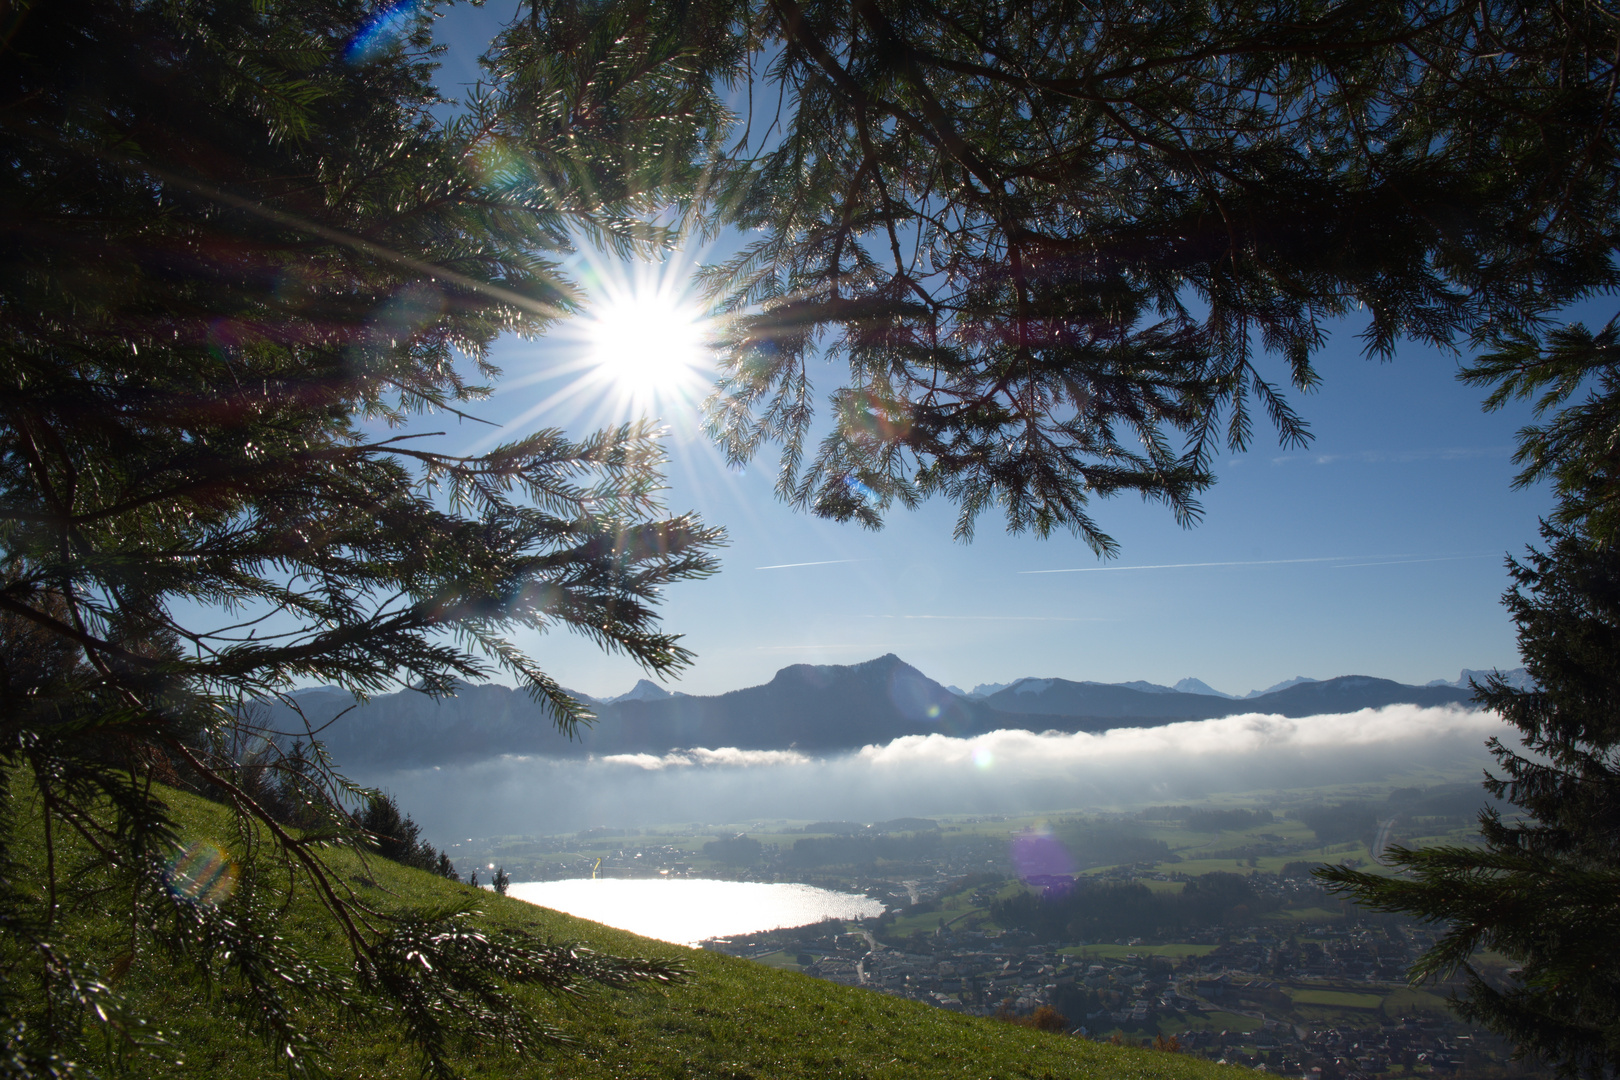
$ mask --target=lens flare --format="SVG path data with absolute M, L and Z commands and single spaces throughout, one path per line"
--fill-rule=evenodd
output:
M 397 0 L 393 4 L 383 7 L 368 18 L 346 45 L 343 54 L 344 60 L 351 65 L 363 65 L 378 59 L 400 43 L 408 32 L 410 23 L 416 12 L 417 0 Z
M 199 841 L 178 852 L 170 861 L 164 873 L 165 882 L 171 893 L 178 898 L 194 903 L 216 906 L 224 901 L 234 892 L 238 877 L 238 868 L 229 855 L 208 841 Z
M 855 476 L 845 476 L 842 481 L 850 494 L 862 502 L 874 502 L 878 499 L 876 492 L 868 485 Z
M 399 289 L 373 313 L 370 324 L 373 341 L 389 348 L 401 341 L 406 341 L 437 322 L 446 309 L 445 297 L 437 289 L 417 283 Z
M 937 724 L 942 722 L 950 709 L 951 701 L 943 700 L 945 693 L 919 673 L 902 665 L 888 677 L 887 691 L 889 699 L 901 715 L 910 720 L 922 720 Z
M 475 171 L 486 184 L 493 188 L 507 190 L 519 187 L 532 179 L 532 174 L 527 157 L 506 140 L 496 136 L 490 136 L 478 141 L 470 152 L 470 161 Z
M 1038 884 L 1050 884 L 1053 878 L 1071 878 L 1075 871 L 1075 863 L 1064 845 L 1056 839 L 1050 827 L 1042 823 L 1014 836 L 1011 841 L 1011 859 L 1021 880 Z
M 974 764 L 981 769 L 989 769 L 994 763 L 994 756 L 988 749 L 982 746 L 975 746 L 972 751 L 972 756 Z

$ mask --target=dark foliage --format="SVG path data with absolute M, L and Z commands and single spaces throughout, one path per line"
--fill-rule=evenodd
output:
M 1365 310 L 1369 349 L 1387 355 L 1398 339 L 1495 341 L 1477 377 L 1562 410 L 1526 439 L 1526 478 L 1553 477 L 1566 503 L 1548 565 L 1523 566 L 1524 616 L 1554 594 L 1582 544 L 1606 558 L 1614 499 L 1612 331 L 1548 331 L 1544 314 L 1615 284 L 1616 13 L 1590 0 L 1248 3 L 690 2 L 530 3 L 486 56 L 487 83 L 456 111 L 431 88 L 430 3 L 385 9 L 356 0 L 9 0 L 0 7 L 0 604 L 7 697 L 0 701 L 0 997 L 4 1068 L 65 1072 L 91 1023 L 121 1047 L 142 1044 L 111 990 L 53 944 L 60 833 L 91 850 L 133 906 L 131 927 L 238 994 L 243 1016 L 296 1071 L 312 1060 L 291 994 L 349 1009 L 393 1009 L 437 1073 L 459 1038 L 526 1048 L 539 1041 L 498 995 L 503 981 L 537 981 L 561 992 L 668 973 L 481 938 L 454 914 L 370 911 L 336 887 L 322 852 L 361 840 L 348 811 L 368 798 L 338 775 L 309 722 L 260 731 L 253 705 L 309 680 L 368 695 L 405 685 L 434 695 L 505 670 L 568 732 L 590 717 L 510 636 L 568 628 L 663 673 L 690 660 L 655 615 L 665 585 L 711 573 L 718 534 L 659 505 L 660 445 L 648 424 L 574 437 L 546 430 L 470 458 L 376 431 L 422 412 L 463 419 L 496 375 L 487 349 L 499 333 L 539 334 L 579 301 L 560 268 L 578 234 L 622 252 L 659 250 L 683 216 L 759 230 L 758 239 L 707 279 L 731 323 L 710 425 L 734 461 L 781 442 L 780 494 L 825 516 L 877 525 L 885 508 L 940 493 L 958 503 L 960 536 L 994 505 L 1013 529 L 1071 529 L 1104 554 L 1115 544 L 1089 515 L 1089 499 L 1134 491 L 1193 521 L 1218 447 L 1249 444 L 1257 405 L 1290 443 L 1308 436 L 1255 351 L 1276 354 L 1295 388 L 1309 389 L 1327 321 Z M 1485 689 L 1553 762 L 1545 776 L 1504 749 L 1502 790 L 1547 822 L 1491 834 L 1493 864 L 1467 863 L 1462 878 L 1521 883 L 1549 941 L 1462 915 L 1457 948 L 1492 941 L 1527 958 L 1520 1005 L 1547 1024 L 1526 1044 L 1584 1068 L 1613 1068 L 1613 993 L 1566 960 L 1612 955 L 1613 864 L 1558 806 L 1604 809 L 1611 704 L 1558 658 L 1582 619 L 1564 614 L 1529 699 Z M 235 809 L 244 861 L 236 889 L 216 905 L 178 898 L 167 877 L 179 846 L 156 783 L 186 784 Z M 320 897 L 351 952 L 343 973 L 282 952 L 265 914 L 271 870 L 290 871 Z M 783 95 L 728 154 L 716 81 L 755 76 Z M 16 884 L 13 808 L 25 787 L 45 819 L 45 896 Z M 802 841 L 804 865 L 907 856 L 925 837 Z M 827 438 L 810 450 L 815 353 L 848 363 Z M 1575 932 L 1546 911 L 1589 915 Z
M 1145 835 L 1130 827 L 1097 822 L 1073 827 L 1059 825 L 1056 830 L 1063 845 L 1074 862 L 1076 869 L 1131 863 L 1154 863 L 1179 861 L 1165 842 Z
M 970 536 L 979 513 L 999 507 L 1012 530 L 1070 528 L 1102 554 L 1116 547 L 1090 515 L 1090 499 L 1130 492 L 1168 504 L 1180 522 L 1194 521 L 1219 447 L 1248 445 L 1258 409 L 1290 444 L 1309 438 L 1279 384 L 1309 390 L 1319 378 L 1312 361 L 1334 319 L 1361 317 L 1369 351 L 1387 357 L 1402 337 L 1437 343 L 1515 326 L 1614 284 L 1616 21 L 1612 6 L 1580 0 L 1411 0 L 1189 3 L 764 0 L 746 5 L 755 63 L 776 90 L 721 176 L 721 217 L 759 236 L 709 277 L 713 291 L 737 319 L 723 346 L 724 380 L 711 402 L 711 426 L 734 460 L 748 460 L 768 441 L 783 445 L 778 494 L 823 516 L 876 526 L 890 505 L 941 494 L 958 504 L 957 535 Z M 810 446 L 818 353 L 848 366 L 826 394 L 830 431 Z
M 993 903 L 990 915 L 1001 926 L 1030 931 L 1043 940 L 1111 941 L 1119 938 L 1168 936 L 1185 929 L 1224 925 L 1246 925 L 1254 917 L 1279 907 L 1279 902 L 1257 894 L 1247 876 L 1216 872 L 1189 879 L 1180 893 L 1159 893 L 1140 883 L 1090 882 L 1082 878 L 1072 891 L 1038 896 L 1027 892 Z
M 860 823 L 840 821 L 823 821 L 809 824 L 803 827 L 802 832 L 809 834 L 855 835 L 864 832 L 866 827 Z
M 835 865 L 870 866 L 880 861 L 901 863 L 917 861 L 938 854 L 942 844 L 941 835 L 935 831 L 903 835 L 860 835 L 804 838 L 795 841 L 791 849 L 783 854 L 786 866 L 797 868 L 810 868 Z
M 1620 547 L 1598 547 L 1570 528 L 1548 524 L 1542 531 L 1547 547 L 1510 564 L 1515 584 L 1504 599 L 1519 626 L 1521 652 L 1538 689 L 1520 691 L 1493 677 L 1480 691 L 1480 699 L 1520 731 L 1522 746 L 1492 740 L 1499 771 L 1485 786 L 1513 806 L 1510 818 L 1491 806 L 1479 817 L 1485 848 L 1447 847 L 1392 851 L 1388 858 L 1410 876 L 1381 880 L 1335 867 L 1320 875 L 1353 894 L 1362 905 L 1444 921 L 1448 931 L 1412 971 L 1418 979 L 1464 970 L 1468 985 L 1457 1011 L 1512 1038 L 1522 1051 L 1554 1063 L 1567 1076 L 1606 1077 L 1620 1072 L 1620 973 L 1610 961 L 1620 941 L 1620 658 Z M 1505 985 L 1492 984 L 1469 961 L 1482 948 L 1494 949 L 1521 965 Z
M 1515 461 L 1523 466 L 1514 486 L 1525 487 L 1550 479 L 1560 499 L 1552 519 L 1559 525 L 1578 527 L 1597 542 L 1607 544 L 1620 534 L 1620 460 L 1615 447 L 1615 423 L 1620 414 L 1620 322 L 1612 320 L 1595 332 L 1580 323 L 1548 328 L 1520 329 L 1498 336 L 1494 348 L 1463 371 L 1463 378 L 1471 384 L 1492 388 L 1484 407 L 1493 411 L 1514 400 L 1533 400 L 1537 415 L 1547 422 L 1522 429 Z
M 1375 837 L 1378 829 L 1377 809 L 1370 804 L 1355 802 L 1336 804 L 1319 804 L 1298 809 L 1292 812 L 1294 816 L 1312 830 L 1318 842 L 1327 845 L 1356 841 L 1371 843 Z
M 140 1047 L 140 1025 L 123 1020 L 115 991 L 63 954 L 53 935 L 56 905 L 125 896 L 136 946 L 170 951 L 231 1002 L 293 1072 L 315 1067 L 318 1050 L 299 1029 L 306 1002 L 403 1018 L 430 1071 L 449 1074 L 444 1052 L 464 1034 L 487 1045 L 534 1046 L 499 987 L 536 979 L 556 990 L 668 976 L 653 968 L 480 939 L 458 914 L 371 909 L 335 878 L 325 852 L 363 841 L 349 811 L 369 798 L 338 775 L 309 722 L 266 731 L 259 703 L 308 680 L 367 695 L 405 686 L 435 695 L 504 670 L 565 733 L 591 717 L 509 639 L 515 631 L 574 630 L 659 672 L 680 668 L 690 656 L 656 620 L 663 586 L 711 573 L 718 534 L 659 505 L 661 447 L 647 424 L 573 437 L 542 430 L 472 458 L 439 452 L 424 438 L 378 434 L 420 412 L 464 419 L 495 377 L 488 346 L 503 332 L 535 336 L 579 305 L 560 266 L 580 232 L 621 251 L 660 249 L 673 235 L 649 218 L 691 196 L 720 118 L 716 97 L 695 83 L 661 9 L 554 14 L 544 6 L 510 25 L 488 56 L 486 87 L 453 108 L 432 89 L 431 3 L 383 9 L 360 0 L 93 0 L 70 4 L 0 3 L 0 698 L 0 857 L 12 854 L 15 800 L 34 799 L 44 816 L 44 863 L 0 882 L 0 1071 L 65 1071 L 92 1046 Z M 239 827 L 231 888 L 189 895 L 173 875 L 188 859 L 162 799 L 165 782 L 229 803 Z M 266 908 L 290 878 L 319 899 L 351 954 L 341 970 L 289 952 Z M 376 835 L 419 866 L 429 854 L 405 817 Z M 93 852 L 93 867 L 63 866 L 69 849 Z
M 1497 765 L 1484 784 L 1489 794 L 1507 805 L 1489 805 L 1478 815 L 1483 847 L 1394 848 L 1387 857 L 1403 874 L 1391 880 L 1332 867 L 1320 875 L 1367 907 L 1413 914 L 1442 923 L 1446 932 L 1413 969 L 1414 979 L 1465 972 L 1467 987 L 1456 1004 L 1459 1013 L 1509 1036 L 1523 1054 L 1552 1063 L 1561 1075 L 1598 1078 L 1620 1075 L 1620 970 L 1611 959 L 1620 951 L 1620 548 L 1615 507 L 1620 504 L 1614 433 L 1620 429 L 1620 383 L 1612 324 L 1595 336 L 1579 326 L 1522 335 L 1474 366 L 1469 377 L 1497 387 L 1487 405 L 1532 395 L 1548 422 L 1520 432 L 1521 483 L 1550 477 L 1559 493 L 1558 509 L 1542 529 L 1542 546 L 1507 564 L 1513 583 L 1503 599 L 1517 626 L 1519 648 L 1533 685 L 1522 689 L 1493 674 L 1476 687 L 1476 699 L 1516 729 L 1516 738 L 1489 742 Z M 1471 962 L 1480 949 L 1493 949 L 1518 965 L 1504 982 L 1488 981 Z
M 702 850 L 703 856 L 728 865 L 737 866 L 751 865 L 759 860 L 764 847 L 760 841 L 742 834 L 730 837 L 722 837 L 705 843 Z
M 365 833 L 378 854 L 400 864 L 450 877 L 455 876 L 452 869 L 447 875 L 448 856 L 440 852 L 422 837 L 420 827 L 408 814 L 403 814 L 391 793 L 378 792 L 371 795 L 356 816 L 356 824 Z

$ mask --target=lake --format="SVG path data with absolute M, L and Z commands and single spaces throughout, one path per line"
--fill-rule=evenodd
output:
M 880 915 L 885 905 L 864 895 L 842 893 L 801 884 L 740 882 L 689 878 L 654 879 L 574 879 L 510 884 L 508 896 L 655 939 L 692 946 L 709 939 L 807 925 L 829 918 L 855 919 Z

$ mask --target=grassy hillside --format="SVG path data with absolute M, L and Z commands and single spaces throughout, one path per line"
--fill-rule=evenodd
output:
M 471 906 L 485 925 L 519 927 L 622 955 L 679 957 L 690 970 L 690 982 L 672 988 L 598 993 L 583 1003 L 566 1003 L 536 992 L 527 1000 L 573 1043 L 526 1059 L 470 1046 L 460 1062 L 468 1077 L 669 1078 L 893 1078 L 926 1076 L 988 1078 L 1190 1078 L 1232 1075 L 1231 1070 L 1180 1055 L 1107 1046 L 965 1016 L 720 955 L 655 942 L 375 859 L 368 867 L 342 854 L 336 863 L 352 884 L 379 908 Z M 129 1076 L 259 1078 L 283 1072 L 263 1044 L 223 1017 L 234 1001 L 229 985 L 206 990 L 148 949 L 130 962 L 118 985 L 168 1038 L 174 1052 L 158 1057 L 132 1056 L 124 1062 Z M 354 1079 L 419 1076 L 419 1062 L 385 1020 L 332 1012 L 308 1017 L 308 1024 L 328 1053 L 331 1074 Z M 129 947 L 120 925 L 99 910 L 81 910 L 66 919 L 62 935 L 75 953 L 107 972 Z M 217 806 L 176 793 L 171 802 L 188 838 L 230 848 L 236 827 Z M 339 955 L 337 942 L 308 896 L 294 894 L 279 925 L 283 934 Z

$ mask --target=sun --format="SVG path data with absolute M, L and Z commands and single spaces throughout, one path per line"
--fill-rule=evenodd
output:
M 701 431 L 703 403 L 715 384 L 717 364 L 714 342 L 720 327 L 693 287 L 694 265 L 701 251 L 681 251 L 658 263 L 628 264 L 585 248 L 577 269 L 582 309 L 560 325 L 552 340 L 527 352 L 528 368 L 503 380 L 503 396 L 525 389 L 528 401 L 471 442 L 464 452 L 474 454 L 538 422 L 558 425 L 573 431 L 595 430 L 633 421 L 652 421 L 681 438 L 696 438 Z
M 607 298 L 590 313 L 583 329 L 590 361 L 598 377 L 612 384 L 622 395 L 639 399 L 661 398 L 684 392 L 700 380 L 702 371 L 708 366 L 708 324 L 699 306 L 672 292 L 637 290 Z

